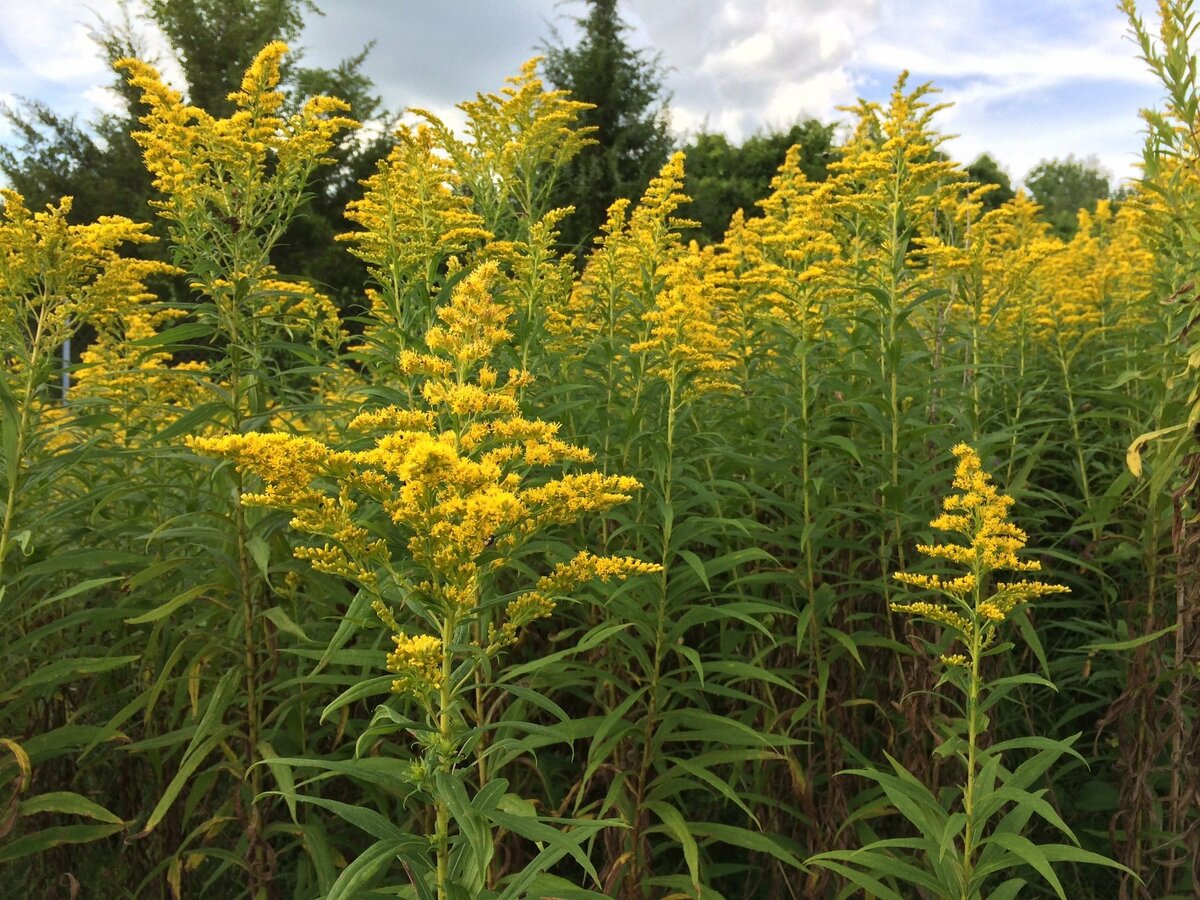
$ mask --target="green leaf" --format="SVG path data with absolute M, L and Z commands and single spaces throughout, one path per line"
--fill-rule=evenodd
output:
M 543 818 L 533 818 L 506 812 L 498 808 L 489 811 L 486 816 L 493 823 L 513 833 L 551 849 L 570 855 L 591 878 L 594 882 L 599 883 L 599 877 L 586 853 L 582 851 L 580 845 L 601 829 L 621 824 L 612 820 L 594 820 Z
M 679 844 L 682 849 L 693 889 L 698 896 L 701 890 L 698 846 L 680 812 L 669 804 L 656 801 L 646 801 L 645 808 L 655 815 L 671 835 Z
M 195 586 L 184 591 L 155 608 L 141 615 L 123 620 L 126 624 L 133 625 L 149 624 L 160 620 L 170 615 L 193 600 L 206 592 L 214 590 L 214 586 L 209 584 L 203 584 Z
M 866 896 L 878 900 L 906 900 L 903 896 L 885 885 L 881 881 L 869 874 L 849 865 L 844 864 L 844 860 L 852 857 L 852 851 L 837 851 L 814 856 L 807 859 L 805 865 L 816 865 L 837 873 L 865 892 Z
M 737 826 L 710 822 L 690 822 L 689 827 L 696 836 L 766 854 L 794 868 L 804 868 L 804 864 L 785 846 L 781 838 L 761 832 L 757 832 Z
M 105 838 L 117 833 L 122 829 L 122 825 L 110 824 L 101 825 L 75 825 L 51 827 L 4 843 L 0 848 L 0 863 L 7 862 L 42 852 L 51 848 L 71 844 L 88 843 Z
M 1178 624 L 1174 624 L 1148 634 L 1122 641 L 1106 642 L 1098 642 L 1082 645 L 1079 649 L 1094 652 L 1121 652 L 1133 649 L 1155 641 L 1164 636 L 1178 630 Z
M 326 896 L 325 900 L 356 900 L 371 884 L 378 874 L 397 858 L 402 848 L 412 849 L 414 844 L 421 843 L 427 850 L 428 842 L 410 836 L 401 838 L 378 841 L 359 854 L 341 873 Z
M 196 770 L 215 748 L 236 731 L 236 726 L 225 726 L 212 735 L 200 745 L 189 748 L 189 752 L 178 770 L 167 786 L 143 827 L 138 833 L 132 836 L 131 840 L 144 838 L 150 834 L 162 820 L 171 806 Z
M 84 657 L 60 659 L 41 667 L 19 682 L 4 694 L 0 698 L 11 698 L 19 695 L 25 690 L 72 682 L 78 676 L 89 676 L 111 671 L 131 664 L 140 658 L 136 655 L 110 657 Z
M 22 800 L 19 805 L 19 814 L 25 816 L 47 812 L 77 815 L 120 826 L 125 825 L 122 819 L 93 801 L 79 794 L 71 792 L 50 792 Z
M 998 832 L 991 835 L 988 841 L 997 843 L 1018 859 L 1034 868 L 1051 886 L 1061 900 L 1067 900 L 1062 885 L 1050 864 L 1050 861 L 1043 849 L 1026 838 L 1022 835 L 1004 832 Z
M 478 891 L 485 881 L 488 867 L 494 852 L 492 834 L 486 816 L 473 805 L 462 780 L 456 772 L 448 773 L 439 771 L 434 774 L 437 796 L 447 804 L 451 815 L 460 832 L 466 839 L 471 852 L 467 855 L 458 853 L 456 876 L 465 886 L 474 891 Z
M 330 714 L 347 705 L 367 697 L 391 693 L 391 686 L 395 677 L 389 674 L 372 678 L 357 682 L 324 707 L 318 721 L 323 724 Z

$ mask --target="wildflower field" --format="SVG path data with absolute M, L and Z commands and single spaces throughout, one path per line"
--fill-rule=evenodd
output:
M 1191 3 L 1173 0 L 1145 22 L 1128 2 L 1131 33 L 1163 86 L 1163 108 L 1149 114 L 1144 176 L 1122 200 L 1081 211 L 1074 238 L 1055 238 L 1026 193 L 985 212 L 987 190 L 942 152 L 936 92 L 900 77 L 887 104 L 859 103 L 824 181 L 809 181 L 792 151 L 757 208 L 734 215 L 717 244 L 692 241 L 683 153 L 673 156 L 638 201 L 616 201 L 597 239 L 577 255 L 562 251 L 554 181 L 591 138 L 577 101 L 542 84 L 535 59 L 496 92 L 462 103 L 469 127 L 456 134 L 431 113 L 401 130 L 334 234 L 370 271 L 356 306 L 345 309 L 278 262 L 324 158 L 358 128 L 339 99 L 317 95 L 293 110 L 278 87 L 287 46 L 265 46 L 218 117 L 190 105 L 143 61 L 118 64 L 145 111 L 135 137 L 154 182 L 171 253 L 148 256 L 149 225 L 114 216 L 75 223 L 69 198 L 41 210 L 5 189 L 0 234 L 0 896 L 36 898 L 839 898 L 1190 898 L 1200 894 L 1200 383 L 1193 335 L 1200 268 L 1200 104 Z M 60 346 L 85 347 L 61 388 Z

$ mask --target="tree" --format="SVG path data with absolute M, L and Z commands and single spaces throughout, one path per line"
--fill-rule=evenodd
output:
M 187 82 L 187 94 L 190 102 L 216 116 L 227 116 L 233 108 L 227 97 L 259 50 L 272 40 L 294 41 L 301 33 L 305 11 L 320 14 L 313 0 L 145 0 L 149 16 L 167 38 Z
M 1065 159 L 1045 160 L 1033 168 L 1025 178 L 1024 183 L 1034 200 L 1042 206 L 1045 219 L 1051 224 L 1051 232 L 1064 239 L 1072 237 L 1077 229 L 1077 214 L 1080 209 L 1093 209 L 1098 200 L 1110 198 L 1109 180 L 1094 156 L 1080 161 L 1072 155 Z
M 580 116 L 579 126 L 593 126 L 596 143 L 584 149 L 565 169 L 556 191 L 555 206 L 575 206 L 575 215 L 563 223 L 562 241 L 580 248 L 589 242 L 605 219 L 608 207 L 619 197 L 637 198 L 666 162 L 673 146 L 666 119 L 666 100 L 663 96 L 663 74 L 658 58 L 631 48 L 623 37 L 627 27 L 617 14 L 617 0 L 588 0 L 589 13 L 575 20 L 584 33 L 577 47 L 558 45 L 545 47 L 544 71 L 549 82 L 559 89 L 569 90 L 575 99 L 595 106 Z
M 982 198 L 984 213 L 994 210 L 1015 197 L 1015 193 L 1008 175 L 990 154 L 982 153 L 965 169 L 971 181 L 984 185 L 991 185 L 995 188 Z
M 738 146 L 732 145 L 723 134 L 702 132 L 684 149 L 687 156 L 685 192 L 693 200 L 686 214 L 701 223 L 696 236 L 703 244 L 719 241 L 733 214 L 741 208 L 748 217 L 758 215 L 757 203 L 770 193 L 772 180 L 793 144 L 802 147 L 801 169 L 811 181 L 823 181 L 827 176 L 827 167 L 834 157 L 833 141 L 835 126 L 810 119 L 785 131 L 773 131 L 754 135 Z

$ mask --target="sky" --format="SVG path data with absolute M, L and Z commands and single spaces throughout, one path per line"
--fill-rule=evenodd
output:
M 860 98 L 885 102 L 902 70 L 910 71 L 910 87 L 929 81 L 942 90 L 938 101 L 954 104 L 934 120 L 943 134 L 956 135 L 943 146 L 964 164 L 988 151 L 1017 182 L 1042 159 L 1094 157 L 1116 182 L 1136 177 L 1144 131 L 1138 110 L 1157 105 L 1161 90 L 1139 59 L 1115 0 L 620 0 L 630 44 L 661 55 L 672 128 L 683 140 L 701 130 L 723 133 L 738 142 L 763 129 L 784 129 L 811 116 L 828 122 L 845 118 L 837 109 Z M 578 35 L 572 20 L 584 11 L 579 0 L 318 0 L 326 14 L 310 18 L 299 42 L 307 65 L 331 66 L 376 41 L 364 67 L 387 108 L 424 107 L 453 123 L 461 121 L 454 104 L 497 89 L 558 32 L 568 44 Z M 118 0 L 0 0 L 9 13 L 0 35 L 0 102 L 29 97 L 84 120 L 116 103 L 106 86 L 112 81 L 87 34 L 98 17 L 115 18 Z M 12 139 L 7 124 L 0 124 L 0 141 Z M 1148 18 L 1155 5 L 1140 0 Z

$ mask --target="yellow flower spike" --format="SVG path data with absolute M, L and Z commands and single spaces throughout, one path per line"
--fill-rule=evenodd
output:
M 536 57 L 524 62 L 518 75 L 508 78 L 500 93 L 478 94 L 475 100 L 457 104 L 466 117 L 465 132 L 470 142 L 459 141 L 435 115 L 417 109 L 437 132 L 479 209 L 483 210 L 487 228 L 499 234 L 509 234 L 514 224 L 526 226 L 543 218 L 548 190 L 559 170 L 585 147 L 594 142 L 595 127 L 578 127 L 579 114 L 593 106 L 573 99 L 567 90 L 546 90 L 536 71 L 541 60 Z
M 190 271 L 207 273 L 199 278 L 200 288 L 215 300 L 228 302 L 242 290 L 252 291 L 274 274 L 267 260 L 271 249 L 302 199 L 313 169 L 326 162 L 339 133 L 358 124 L 345 117 L 346 104 L 332 98 L 313 98 L 300 112 L 285 119 L 279 115 L 286 98 L 278 89 L 280 62 L 288 47 L 277 41 L 261 50 L 245 74 L 240 89 L 229 95 L 236 107 L 231 116 L 219 119 L 184 103 L 180 94 L 166 86 L 156 69 L 136 59 L 120 59 L 114 66 L 125 75 L 149 111 L 141 120 L 145 130 L 133 133 L 161 198 L 151 202 L 169 223 L 173 243 Z
M 692 394 L 735 389 L 733 385 L 722 377 L 735 366 L 732 343 L 721 330 L 721 317 L 714 302 L 719 296 L 704 283 L 699 250 L 693 245 L 686 253 L 680 254 L 663 267 L 665 286 L 656 296 L 653 307 L 641 316 L 650 327 L 649 339 L 631 344 L 630 352 L 646 354 L 650 362 L 647 373 L 666 382 L 685 383 Z
M 369 272 L 383 291 L 375 295 L 372 312 L 380 327 L 401 326 L 406 314 L 400 307 L 410 281 L 425 283 L 428 273 L 441 262 L 491 237 L 479 216 L 472 211 L 471 198 L 460 191 L 461 176 L 439 149 L 434 131 L 425 126 L 414 128 L 403 126 L 396 132 L 396 143 L 371 177 L 363 181 L 364 195 L 347 206 L 346 219 L 360 226 L 361 230 L 337 235 L 336 239 L 350 244 L 351 252 L 368 264 Z
M 894 573 L 893 578 L 912 587 L 942 594 L 945 600 L 892 604 L 891 610 L 911 614 L 954 628 L 970 647 L 973 635 L 978 635 L 981 649 L 993 640 L 996 627 L 1018 606 L 1038 597 L 1068 591 L 1064 586 L 1026 580 L 989 584 L 993 573 L 1004 570 L 1022 572 L 1040 570 L 1037 560 L 1022 560 L 1016 555 L 1026 546 L 1027 534 L 1006 518 L 1015 500 L 999 492 L 983 469 L 978 453 L 964 443 L 952 448 L 957 459 L 953 487 L 957 492 L 942 500 L 945 512 L 932 520 L 931 527 L 956 534 L 963 542 L 916 546 L 923 555 L 956 563 L 969 571 L 950 580 L 936 574 Z
M 70 426 L 74 411 L 44 403 L 40 395 L 60 345 L 83 325 L 93 326 L 98 337 L 84 357 L 96 370 L 84 369 L 71 396 L 79 404 L 113 413 L 118 423 L 111 435 L 122 445 L 130 431 L 149 428 L 170 417 L 166 407 L 185 407 L 193 400 L 187 376 L 176 379 L 167 354 L 147 354 L 133 342 L 150 336 L 178 312 L 147 307 L 155 296 L 145 288 L 146 279 L 179 271 L 168 264 L 131 258 L 124 245 L 151 242 L 147 225 L 108 215 L 88 224 L 69 224 L 70 197 L 36 212 L 29 209 L 20 193 L 0 188 L 0 379 L 22 407 L 30 427 L 41 417 L 54 418 L 56 429 L 48 449 L 54 450 L 74 440 Z M 16 437 L 18 448 L 38 429 L 29 429 Z
M 410 693 L 420 696 L 435 692 L 442 687 L 442 643 L 439 638 L 427 635 L 408 636 L 402 631 L 392 635 L 395 649 L 387 655 L 386 669 L 400 676 L 392 682 L 392 691 L 398 693 Z
M 499 346 L 511 340 L 511 307 L 491 296 L 491 286 L 498 274 L 495 262 L 485 262 L 463 277 L 438 315 L 426 352 L 409 351 L 399 362 L 414 377 L 412 408 L 391 406 L 358 414 L 350 427 L 369 436 L 371 446 L 352 451 L 335 451 L 314 438 L 282 434 L 245 434 L 191 439 L 195 450 L 227 458 L 263 479 L 264 489 L 244 501 L 293 511 L 292 528 L 325 540 L 295 552 L 317 570 L 353 580 L 375 595 L 377 615 L 399 636 L 398 648 L 388 659 L 403 692 L 434 683 L 424 666 L 437 638 L 407 638 L 396 625 L 403 624 L 393 594 L 418 597 L 428 615 L 449 628 L 484 616 L 493 573 L 506 567 L 516 551 L 547 526 L 570 523 L 628 501 L 640 485 L 636 479 L 593 472 L 568 472 L 550 478 L 538 471 L 590 462 L 591 453 L 558 438 L 559 425 L 521 417 L 515 393 L 531 376 L 515 370 L 502 379 L 491 360 Z M 658 570 L 637 560 L 581 554 L 556 568 L 512 602 L 499 623 L 487 621 L 493 633 L 488 653 L 517 640 L 521 628 L 551 613 L 555 601 L 591 578 L 606 580 Z
M 662 571 L 662 566 L 624 557 L 598 557 L 587 551 L 581 551 L 570 561 L 558 564 L 551 573 L 539 579 L 534 589 L 520 595 L 505 607 L 505 620 L 499 629 L 493 629 L 489 635 L 489 653 L 515 642 L 519 631 L 532 621 L 551 616 L 555 607 L 555 597 L 564 595 L 587 581 L 598 579 L 602 581 L 623 580 L 635 574 L 654 574 Z
M 678 231 L 694 223 L 674 215 L 689 199 L 682 191 L 684 176 L 684 156 L 677 152 L 651 182 L 637 206 L 630 211 L 631 202 L 624 198 L 614 201 L 581 276 L 562 305 L 548 311 L 547 326 L 554 351 L 573 357 L 582 357 L 603 338 L 619 335 L 631 344 L 644 339 L 643 316 L 653 308 L 657 286 L 664 268 L 684 250 Z

